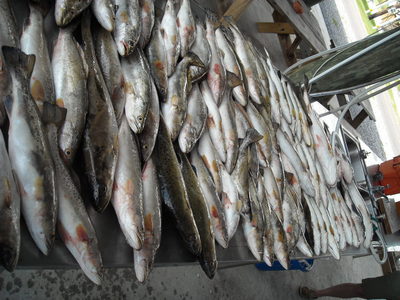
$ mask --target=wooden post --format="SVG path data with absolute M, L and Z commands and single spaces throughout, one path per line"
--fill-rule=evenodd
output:
M 223 15 L 226 16 L 232 16 L 232 18 L 236 21 L 238 20 L 240 16 L 247 7 L 252 1 L 253 0 L 234 0 L 234 1 L 231 5 L 225 12 Z

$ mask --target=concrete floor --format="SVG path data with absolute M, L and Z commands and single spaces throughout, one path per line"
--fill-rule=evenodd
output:
M 199 266 L 165 267 L 155 268 L 146 284 L 139 284 L 136 280 L 133 269 L 109 269 L 105 271 L 104 282 L 102 286 L 96 286 L 87 279 L 80 270 L 17 270 L 11 274 L 6 271 L 0 271 L 0 299 L 41 299 L 45 298 L 58 299 L 122 299 L 134 297 L 140 299 L 256 299 L 299 299 L 297 292 L 298 285 L 307 285 L 311 287 L 320 288 L 345 282 L 360 282 L 362 278 L 377 276 L 382 274 L 380 267 L 376 264 L 372 257 L 357 258 L 345 257 L 338 261 L 331 259 L 318 260 L 311 271 L 307 273 L 298 271 L 276 272 L 265 272 L 259 271 L 252 265 L 219 271 L 213 280 L 209 280 L 204 274 Z M 259 42 L 267 46 L 274 62 L 281 70 L 285 67 L 276 36 L 255 33 L 255 21 L 272 21 L 272 10 L 265 0 L 254 0 L 238 22 L 241 28 Z

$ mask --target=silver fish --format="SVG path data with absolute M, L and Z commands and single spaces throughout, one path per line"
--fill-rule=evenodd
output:
M 272 210 L 270 215 L 271 219 L 271 223 L 273 232 L 274 242 L 273 247 L 275 255 L 280 263 L 285 269 L 289 269 L 290 263 L 288 250 L 287 243 L 284 231 L 282 224 L 278 219 L 274 212 Z
M 111 1 L 112 0 L 92 0 L 91 7 L 93 13 L 95 17 L 99 23 L 103 28 L 109 32 L 111 32 L 114 30 L 115 22 L 115 14 L 113 5 Z
M 57 105 L 67 109 L 67 113 L 65 121 L 59 132 L 59 145 L 64 160 L 70 165 L 73 161 L 80 142 L 86 121 L 86 116 L 88 108 L 87 87 L 87 72 L 85 68 L 86 63 L 80 48 L 72 34 L 74 29 L 72 26 L 60 30 L 53 52 L 52 61 L 52 66 Z
M 168 0 L 165 6 L 164 13 L 161 23 L 161 33 L 164 40 L 165 47 L 165 51 L 167 56 L 167 75 L 170 76 L 174 73 L 176 64 L 179 57 L 180 51 L 180 38 L 177 25 L 176 19 L 175 0 Z
M 21 196 L 22 212 L 29 231 L 36 244 L 43 254 L 48 255 L 54 243 L 58 204 L 55 189 L 55 180 L 54 167 L 44 126 L 42 122 L 36 105 L 29 91 L 29 80 L 35 60 L 34 55 L 27 55 L 17 48 L 3 46 L 2 49 L 7 67 L 12 77 L 12 97 L 7 97 L 6 104 L 10 121 L 8 144 L 10 161 L 15 172 Z
M 139 0 L 139 2 L 141 10 L 140 17 L 141 15 L 141 32 L 139 40 L 139 44 L 142 49 L 146 46 L 150 39 L 155 21 L 155 11 L 154 0 Z
M 118 160 L 115 172 L 114 182 L 113 186 L 112 203 L 118 219 L 120 226 L 129 245 L 136 250 L 140 250 L 143 244 L 144 236 L 143 198 L 143 191 L 140 154 L 137 144 L 136 139 L 133 135 L 130 129 L 126 118 L 123 118 L 120 126 L 118 135 L 119 143 L 119 151 Z
M 319 256 L 321 252 L 321 229 L 315 212 L 313 206 L 310 202 L 311 201 L 309 197 L 308 196 L 303 194 L 303 200 L 304 198 L 303 206 L 307 220 L 309 226 L 312 232 L 312 241 L 314 253 Z
M 119 59 L 117 47 L 110 32 L 98 26 L 96 30 L 93 31 L 96 56 L 106 85 L 111 98 L 118 124 L 120 124 L 122 116 L 124 112 L 125 103 L 124 80 L 120 59 Z
M 263 169 L 264 173 L 264 185 L 266 192 L 269 204 L 271 208 L 271 209 L 276 215 L 281 222 L 283 221 L 282 200 L 280 191 L 274 175 L 270 167 L 268 167 Z
M 207 118 L 207 107 L 205 103 L 202 95 L 199 88 L 197 82 L 193 87 L 188 97 L 188 106 L 187 111 L 186 118 L 179 134 L 178 141 L 180 148 L 182 152 L 187 153 L 191 152 L 196 143 L 201 136 L 205 127 L 206 122 Z
M 0 262 L 2 266 L 12 273 L 19 259 L 20 241 L 20 197 L 16 183 L 12 172 L 10 159 L 7 152 L 5 143 L 2 132 L 0 132 L 0 158 L 2 162 L 2 167 L 0 170 L 0 236 Z
M 152 94 L 151 103 L 143 130 L 138 136 L 140 143 L 141 152 L 142 156 L 142 160 L 146 162 L 150 157 L 153 151 L 159 127 L 160 116 L 159 107 L 159 101 L 157 93 L 156 86 L 152 80 Z
M 29 20 L 24 28 L 21 38 L 21 50 L 27 54 L 31 54 L 35 55 L 35 64 L 30 81 L 30 90 L 33 98 L 38 106 L 40 113 L 42 110 L 43 101 L 48 101 L 51 103 L 55 103 L 55 92 L 51 65 L 44 29 L 44 18 L 40 9 L 34 4 L 30 4 L 30 13 Z
M 182 0 L 180 8 L 178 12 L 176 21 L 180 38 L 179 37 L 180 43 L 180 54 L 183 58 L 185 56 L 194 42 L 196 37 L 195 34 L 196 34 L 195 21 L 191 9 L 189 0 Z
M 246 133 L 249 128 L 252 128 L 249 117 L 246 112 L 240 104 L 234 101 L 233 105 L 235 112 L 235 121 L 238 134 L 238 138 L 242 139 L 245 137 Z
M 141 32 L 141 27 L 140 14 L 141 12 L 139 4 L 139 0 L 114 0 L 113 4 L 117 7 L 116 14 L 115 24 L 113 33 L 115 42 L 117 46 L 118 52 L 121 56 L 127 56 L 131 54 L 135 49 L 136 44 L 138 43 Z
M 55 5 L 55 16 L 56 24 L 61 27 L 63 27 L 67 25 L 83 11 L 91 4 L 92 0 L 56 0 Z
M 150 105 L 152 94 L 150 70 L 148 63 L 141 49 L 137 48 L 131 55 L 122 58 L 121 63 L 125 81 L 124 86 L 126 100 L 125 107 L 125 112 L 130 128 L 137 134 L 142 132 L 146 120 Z
M 190 66 L 190 75 L 193 82 L 197 81 L 207 74 L 210 65 L 211 59 L 211 49 L 206 37 L 206 32 L 203 25 L 199 20 L 196 23 L 196 35 L 195 33 L 196 38 L 190 50 L 192 52 L 198 56 L 203 63 L 205 67 Z
M 145 231 L 143 243 L 141 250 L 134 250 L 134 264 L 136 276 L 139 282 L 144 282 L 147 278 L 153 266 L 154 259 L 161 242 L 161 201 L 157 178 L 156 170 L 152 157 L 146 163 L 142 171 L 143 193 L 143 204 L 144 226 Z

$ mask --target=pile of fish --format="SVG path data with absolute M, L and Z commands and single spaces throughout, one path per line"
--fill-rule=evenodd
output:
M 51 57 L 43 27 L 46 9 L 36 2 L 29 2 L 30 14 L 20 38 L 9 1 L 0 0 L 1 88 L 0 121 L 5 129 L 7 111 L 9 126 L 7 142 L 0 136 L 0 262 L 11 272 L 18 262 L 20 243 L 20 209 L 35 244 L 44 255 L 50 254 L 57 232 L 86 275 L 96 284 L 101 284 L 102 259 L 95 231 L 84 204 L 76 163 L 81 158 L 92 205 L 100 214 L 111 202 L 127 242 L 134 250 L 133 262 L 138 281 L 146 281 L 161 241 L 161 202 L 172 213 L 178 230 L 188 250 L 197 257 L 205 273 L 212 279 L 217 269 L 216 243 L 227 249 L 240 223 L 248 246 L 255 259 L 271 264 L 276 258 L 286 269 L 290 266 L 289 258 L 295 249 L 309 257 L 329 252 L 337 259 L 347 245 L 369 247 L 373 232 L 368 211 L 354 181 L 351 164 L 340 148 L 333 149 L 321 123 L 311 107 L 305 87 L 299 94 L 274 67 L 266 50 L 257 48 L 238 28 L 230 18 L 219 21 L 209 12 L 204 23 L 193 16 L 189 0 L 183 0 L 180 6 L 173 0 L 168 0 L 162 13 L 156 18 L 154 0 L 56 0 L 54 16 L 59 32 Z

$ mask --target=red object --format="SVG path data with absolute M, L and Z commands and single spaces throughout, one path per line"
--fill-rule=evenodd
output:
M 383 186 L 387 186 L 389 187 L 384 190 L 385 195 L 390 195 L 399 194 L 400 192 L 400 156 L 396 156 L 391 160 L 386 161 L 379 165 L 378 171 L 382 174 L 383 179 L 379 181 L 379 185 Z
M 293 8 L 297 14 L 301 14 L 305 11 L 304 10 L 301 3 L 299 1 L 295 1 L 293 4 Z

